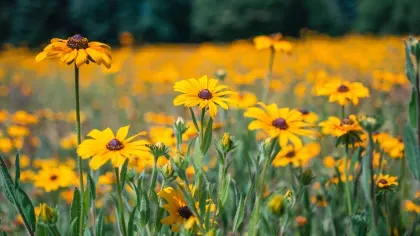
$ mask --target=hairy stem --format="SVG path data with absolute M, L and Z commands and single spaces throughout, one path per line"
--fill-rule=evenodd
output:
M 121 231 L 123 236 L 127 236 L 127 233 L 125 223 L 124 215 L 123 210 L 122 191 L 120 184 L 119 168 L 115 168 L 116 182 L 117 188 L 118 204 L 119 222 Z

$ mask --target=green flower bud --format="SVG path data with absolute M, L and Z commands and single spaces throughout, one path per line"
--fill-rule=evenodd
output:
M 126 177 L 129 182 L 133 182 L 136 174 L 136 172 L 130 169 L 128 169 L 126 175 Z
M 165 178 L 169 178 L 173 176 L 174 175 L 174 171 L 171 163 L 169 162 L 167 163 L 160 168 L 160 170 L 162 174 Z
M 359 118 L 359 122 L 362 127 L 368 132 L 372 133 L 378 131 L 382 126 L 384 122 L 383 119 L 377 116 L 362 116 L 360 117 Z
M 283 215 L 285 211 L 285 207 L 284 200 L 285 200 L 283 195 L 277 194 L 271 198 L 268 204 L 268 208 L 272 214 L 279 216 Z
M 157 158 L 161 156 L 167 155 L 168 154 L 170 150 L 169 147 L 165 146 L 165 144 L 161 142 L 157 142 L 151 145 L 146 145 L 149 147 L 150 151 L 150 153 L 152 153 L 155 158 Z
M 49 206 L 45 203 L 43 203 L 40 205 L 40 209 L 39 218 L 43 223 L 50 224 L 55 224 L 57 220 L 57 215 L 54 209 Z
M 224 81 L 224 78 L 225 80 L 227 74 L 225 70 L 223 69 L 218 69 L 215 73 L 215 77 L 219 80 Z
M 222 138 L 221 142 L 223 149 L 224 152 L 227 153 L 235 148 L 234 142 L 233 142 L 231 138 L 232 138 L 228 132 L 226 134 L 225 132 Z
M 299 181 L 302 186 L 307 186 L 311 184 L 312 184 L 315 179 L 315 177 L 311 169 L 306 169 L 301 173 L 299 177 Z

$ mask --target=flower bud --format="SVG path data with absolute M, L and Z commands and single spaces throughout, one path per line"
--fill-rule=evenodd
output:
M 40 210 L 39 217 L 42 221 L 43 223 L 50 224 L 55 224 L 57 220 L 57 215 L 53 208 L 52 208 L 45 203 L 42 203 L 40 206 Z
M 306 169 L 301 173 L 299 177 L 299 181 L 302 186 L 307 186 L 311 184 L 315 179 L 315 175 L 314 177 L 313 173 L 311 169 Z
M 352 223 L 353 227 L 353 231 L 355 234 L 356 235 L 367 235 L 368 226 L 367 228 L 368 222 L 365 213 L 356 212 L 351 218 Z
M 175 124 L 179 126 L 180 125 L 186 124 L 185 123 L 185 122 L 183 118 L 179 116 L 178 116 L 176 121 Z
M 292 202 L 293 194 L 294 193 L 290 190 L 287 190 L 285 194 L 284 195 L 285 200 L 286 200 L 290 203 Z
M 169 178 L 173 176 L 174 172 L 171 162 L 168 162 L 160 168 L 160 170 L 162 174 L 165 178 Z
M 167 155 L 169 153 L 170 149 L 164 143 L 160 142 L 157 142 L 151 145 L 147 145 L 148 148 L 149 146 L 150 152 L 151 153 L 152 153 L 155 158 L 157 158 L 161 156 Z
M 284 199 L 283 195 L 278 194 L 274 196 L 273 196 L 269 202 L 268 205 L 268 207 L 271 213 L 275 215 L 280 216 L 285 212 L 285 208 Z
M 130 169 L 128 169 L 126 175 L 126 177 L 129 182 L 133 182 L 136 174 L 136 172 Z
M 225 80 L 227 74 L 225 70 L 223 69 L 218 69 L 215 73 L 215 77 L 219 80 L 224 81 L 224 78 Z
M 378 131 L 382 126 L 384 122 L 382 121 L 384 120 L 379 117 L 375 116 L 362 116 L 359 118 L 359 122 L 362 127 L 368 132 L 372 133 Z
M 227 153 L 235 148 L 235 146 L 233 142 L 229 133 L 227 131 L 223 136 L 221 142 L 224 152 Z

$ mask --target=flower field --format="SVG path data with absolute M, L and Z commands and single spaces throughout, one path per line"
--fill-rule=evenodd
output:
M 392 36 L 380 37 L 351 35 L 335 38 L 308 33 L 299 39 L 284 38 L 280 33 L 221 44 L 177 45 L 164 44 L 135 46 L 130 33 L 123 33 L 120 39 L 121 46 L 111 48 L 101 39 L 89 39 L 77 34 L 66 39 L 45 39 L 45 45 L 36 50 L 6 45 L 0 53 L 0 146 L 1 159 L 0 230 L 5 235 L 224 235 L 420 235 L 420 188 L 419 119 L 420 44 L 413 38 Z

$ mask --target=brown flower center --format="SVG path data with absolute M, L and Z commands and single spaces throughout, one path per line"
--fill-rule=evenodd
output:
M 185 206 L 178 208 L 178 210 L 177 210 L 179 215 L 185 219 L 188 219 L 193 215 L 189 208 L 186 206 Z
M 354 123 L 355 122 L 351 119 L 349 118 L 345 118 L 341 121 L 341 125 L 353 125 Z
M 84 37 L 79 34 L 75 34 L 74 36 L 68 38 L 67 44 L 67 48 L 68 47 L 72 49 L 76 49 L 78 50 L 80 49 L 84 49 L 88 48 L 88 39 Z
M 340 85 L 337 90 L 338 92 L 343 93 L 350 91 L 349 90 L 349 88 L 345 85 Z
M 58 179 L 58 176 L 54 174 L 55 175 L 51 175 L 50 178 L 51 181 L 56 181 L 54 180 Z
M 203 99 L 208 100 L 212 98 L 212 94 L 208 89 L 204 89 L 200 91 L 198 95 L 199 98 Z
M 305 109 L 298 109 L 298 110 L 302 115 L 306 115 L 309 114 L 309 110 Z
M 288 158 L 291 158 L 295 156 L 295 152 L 293 151 L 288 152 L 285 156 Z
M 272 125 L 277 128 L 282 129 L 283 129 L 283 130 L 288 128 L 288 126 L 285 119 L 281 118 L 278 118 L 272 122 Z
M 377 182 L 383 184 L 385 185 L 388 184 L 388 181 L 384 179 L 381 179 Z
M 107 149 L 111 151 L 116 151 L 120 150 L 124 147 L 123 143 L 119 141 L 120 140 L 114 138 L 110 141 L 109 142 L 106 146 Z

